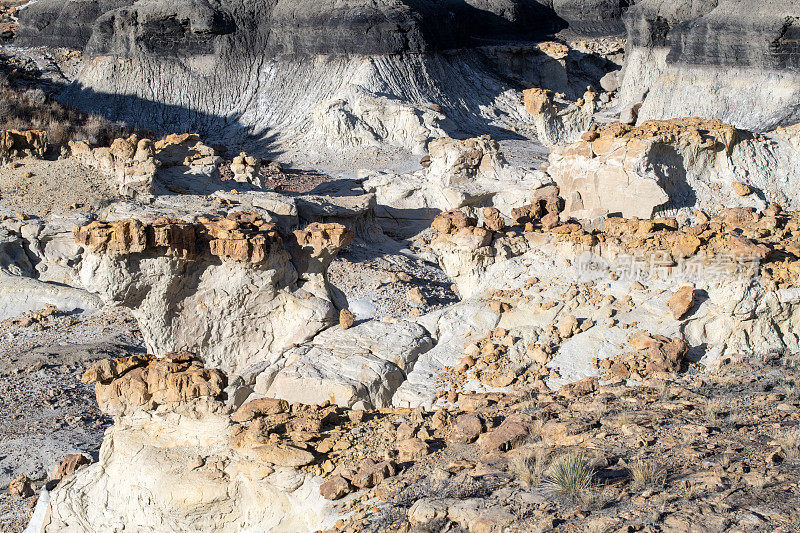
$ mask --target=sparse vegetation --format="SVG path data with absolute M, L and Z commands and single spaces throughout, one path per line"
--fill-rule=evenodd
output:
M 664 402 L 671 400 L 672 394 L 670 386 L 668 382 L 662 380 L 656 390 L 657 396 L 658 394 L 659 401 Z
M 791 462 L 796 462 L 800 461 L 800 431 L 798 430 L 782 433 L 775 438 L 785 455 L 787 460 Z
M 517 456 L 512 462 L 510 468 L 518 482 L 526 487 L 537 487 L 541 485 L 546 469 L 548 454 L 545 450 L 538 448 L 528 455 Z
M 725 409 L 721 401 L 717 400 L 710 400 L 703 406 L 703 414 L 705 422 L 710 425 L 715 425 L 719 424 L 720 420 L 724 415 Z
M 20 67 L 8 64 L 3 55 L 0 53 L 0 130 L 19 130 L 42 129 L 47 131 L 49 143 L 63 145 L 72 140 L 86 140 L 99 145 L 108 145 L 115 138 L 131 134 L 123 123 L 113 122 L 100 116 L 79 111 L 54 100 L 40 87 L 27 87 L 22 81 L 37 77 L 37 73 L 24 70 Z
M 568 453 L 555 458 L 550 466 L 547 479 L 547 485 L 554 491 L 575 502 L 582 502 L 591 497 L 591 493 L 594 471 L 589 465 L 583 453 Z
M 666 471 L 651 461 L 635 460 L 629 468 L 632 480 L 637 487 L 642 489 L 647 488 L 660 488 L 664 486 L 666 479 Z

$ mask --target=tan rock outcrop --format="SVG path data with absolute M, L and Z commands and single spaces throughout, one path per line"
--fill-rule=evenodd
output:
M 29 130 L 25 131 L 9 130 L 0 130 L 0 163 L 27 156 L 42 158 L 47 148 L 47 133 L 43 130 Z
M 302 245 L 290 247 L 294 257 L 285 249 L 276 225 L 250 213 L 233 213 L 226 217 L 197 217 L 194 222 L 163 218 L 151 222 L 128 219 L 108 222 L 96 221 L 75 231 L 76 239 L 87 251 L 81 265 L 80 277 L 84 286 L 97 293 L 108 303 L 131 308 L 141 327 L 145 341 L 151 353 L 162 355 L 185 347 L 197 354 L 208 364 L 231 371 L 260 361 L 274 361 L 283 349 L 306 340 L 336 320 L 336 312 L 330 298 L 324 272 L 338 250 L 352 240 L 352 233 L 340 224 L 313 224 L 297 233 Z M 297 285 L 303 279 L 302 289 Z
M 137 410 L 151 410 L 165 404 L 185 403 L 195 399 L 205 397 L 213 399 L 219 398 L 226 384 L 226 376 L 218 370 L 204 368 L 202 363 L 192 354 L 185 352 L 168 353 L 162 358 L 137 358 L 138 366 L 132 366 L 132 358 L 127 358 L 115 366 L 113 373 L 108 374 L 105 360 L 95 364 L 100 368 L 90 367 L 81 380 L 88 383 L 96 383 L 96 393 L 97 401 L 103 411 L 114 416 L 130 413 Z
M 259 159 L 242 152 L 232 160 L 230 169 L 233 173 L 233 179 L 238 182 L 243 183 L 249 183 L 259 188 L 263 187 L 259 173 L 261 169 L 261 163 Z
M 70 153 L 79 163 L 108 175 L 118 189 L 120 195 L 142 201 L 149 201 L 154 195 L 194 189 L 198 192 L 209 190 L 209 182 L 217 182 L 219 178 L 219 169 L 222 159 L 216 155 L 214 149 L 202 143 L 196 133 L 169 134 L 161 140 L 155 141 L 133 135 L 127 138 L 117 138 L 107 147 L 92 147 L 87 141 L 69 141 Z
M 140 139 L 135 135 L 128 138 L 118 138 L 113 141 L 110 147 L 92 147 L 87 141 L 69 141 L 70 155 L 83 165 L 96 170 L 109 176 L 121 195 L 135 199 L 146 200 L 152 197 L 155 192 L 155 178 L 157 170 L 157 164 L 154 158 L 153 142 L 148 139 Z
M 160 218 L 148 224 L 131 218 L 118 221 L 96 221 L 75 230 L 76 241 L 91 252 L 115 256 L 145 253 L 160 253 L 181 259 L 196 259 L 207 244 L 209 254 L 221 259 L 258 264 L 266 261 L 269 256 L 282 248 L 282 242 L 275 224 L 266 222 L 258 215 L 246 213 L 235 213 L 223 218 L 198 217 L 197 223 L 191 224 L 178 219 Z
M 646 122 L 637 126 L 615 123 L 584 137 L 581 141 L 553 147 L 547 171 L 559 186 L 566 203 L 565 213 L 569 216 L 589 219 L 608 214 L 618 213 L 625 217 L 649 218 L 666 209 L 700 208 L 713 213 L 720 206 L 765 208 L 768 202 L 776 202 L 796 208 L 800 207 L 794 184 L 800 180 L 800 152 L 792 141 L 793 135 L 781 129 L 761 135 L 754 135 L 719 121 L 694 118 L 684 118 L 661 121 Z M 760 195 L 753 195 L 751 191 L 760 191 Z
M 331 527 L 338 515 L 318 491 L 322 480 L 305 466 L 314 461 L 315 454 L 285 439 L 280 442 L 245 441 L 233 437 L 247 433 L 247 428 L 232 421 L 224 388 L 228 378 L 222 371 L 207 368 L 190 353 L 175 353 L 159 359 L 150 356 L 98 362 L 85 373 L 84 381 L 95 382 L 98 404 L 105 413 L 114 416 L 114 425 L 106 431 L 97 462 L 64 476 L 51 496 L 42 532 L 102 530 L 112 523 L 121 528 L 152 531 L 191 530 L 234 532 L 248 529 L 270 531 L 303 531 Z M 248 416 L 235 417 L 252 426 L 269 413 L 284 412 L 285 402 L 276 402 L 268 409 L 264 401 L 247 408 Z M 145 503 L 151 497 L 158 498 L 158 506 Z
M 525 109 L 533 118 L 539 141 L 546 146 L 550 147 L 563 143 L 577 142 L 581 135 L 589 129 L 595 108 L 595 104 L 593 100 L 586 99 L 572 103 L 561 100 L 557 101 L 553 91 L 539 88 L 533 88 L 523 91 Z
M 342 224 L 313 222 L 305 228 L 294 231 L 294 239 L 292 243 L 292 252 L 293 260 L 297 268 L 305 276 L 324 273 L 339 250 L 351 243 L 355 234 Z

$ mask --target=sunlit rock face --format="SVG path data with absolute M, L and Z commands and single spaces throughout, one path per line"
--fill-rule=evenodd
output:
M 800 122 L 800 109 L 796 103 L 800 94 L 800 48 L 797 43 L 800 36 L 800 8 L 795 1 L 771 0 L 751 6 L 735 0 L 707 0 L 696 2 L 675 2 L 663 0 L 644 0 L 631 8 L 625 17 L 628 34 L 628 51 L 621 93 L 627 105 L 643 102 L 639 114 L 639 120 L 662 119 L 685 116 L 716 118 L 746 129 L 763 131 Z

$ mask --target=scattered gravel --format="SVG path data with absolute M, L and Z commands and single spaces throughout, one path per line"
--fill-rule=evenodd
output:
M 0 397 L 0 530 L 9 533 L 23 531 L 36 498 L 20 499 L 8 495 L 9 482 L 22 473 L 31 478 L 37 491 L 47 482 L 48 474 L 69 453 L 84 453 L 96 459 L 103 434 L 111 421 L 98 410 L 92 386 L 79 382 L 84 371 L 93 361 L 143 351 L 142 341 L 134 319 L 127 312 L 115 310 L 71 315 L 56 315 L 37 320 L 23 319 L 0 321 L 0 390 L 5 391 Z
M 30 215 L 43 215 L 49 212 L 61 213 L 78 211 L 83 212 L 95 211 L 108 203 L 118 195 L 109 185 L 109 180 L 100 174 L 81 166 L 72 159 L 44 160 L 27 158 L 0 167 L 0 201 L 4 207 Z

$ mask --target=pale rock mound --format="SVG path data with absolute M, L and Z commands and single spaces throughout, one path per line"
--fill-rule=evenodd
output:
M 293 446 L 271 444 L 242 436 L 259 435 L 231 421 L 232 406 L 225 403 L 226 376 L 221 372 L 204 368 L 190 353 L 167 354 L 162 360 L 138 356 L 100 362 L 86 372 L 83 381 L 96 382 L 97 399 L 101 409 L 114 417 L 114 424 L 105 434 L 98 461 L 61 482 L 51 495 L 49 514 L 43 521 L 43 533 L 67 531 L 84 532 L 117 529 L 160 532 L 175 531 L 307 531 L 329 527 L 336 518 L 329 503 L 319 494 L 320 478 L 303 471 L 286 459 L 302 451 L 313 459 L 312 453 Z
M 57 306 L 61 311 L 91 310 L 103 307 L 99 298 L 77 287 L 77 270 L 83 250 L 74 240 L 73 229 L 89 221 L 85 215 L 66 217 L 52 215 L 41 219 L 9 218 L 0 222 L 0 309 L 0 319 L 8 318 L 52 304 Z
M 267 360 L 294 344 L 307 340 L 323 328 L 336 323 L 337 313 L 329 297 L 322 270 L 338 249 L 351 241 L 352 232 L 333 224 L 314 226 L 300 233 L 299 252 L 294 259 L 308 271 L 298 271 L 275 226 L 254 214 L 234 213 L 225 218 L 199 217 L 194 224 L 173 219 L 160 219 L 147 223 L 132 219 L 109 222 L 96 222 L 76 230 L 76 240 L 88 250 L 81 264 L 80 279 L 85 287 L 101 296 L 105 302 L 130 308 L 138 321 L 148 349 L 157 356 L 184 347 L 194 351 L 209 365 L 231 371 Z M 300 284 L 301 276 L 307 273 L 307 282 Z
M 463 141 L 449 138 L 436 139 L 429 144 L 429 159 L 423 159 L 426 168 L 411 174 L 401 175 L 388 172 L 379 172 L 360 170 L 359 175 L 366 191 L 375 193 L 377 204 L 375 214 L 379 223 L 387 233 L 399 236 L 410 236 L 427 227 L 438 213 L 465 206 L 492 206 L 509 216 L 511 209 L 529 203 L 532 198 L 532 190 L 546 182 L 547 178 L 539 171 L 508 165 L 497 143 L 487 135 Z
M 586 132 L 592 123 L 595 109 L 595 100 L 596 94 L 589 90 L 581 101 L 571 103 L 557 101 L 553 91 L 537 88 L 532 88 L 524 91 L 525 110 L 533 117 L 538 139 L 543 144 L 548 147 L 563 143 L 569 143 L 578 141 L 582 133 Z
M 718 121 L 685 118 L 644 123 L 636 127 L 615 123 L 601 129 L 587 132 L 579 142 L 553 148 L 547 171 L 558 185 L 566 202 L 565 215 L 583 219 L 592 219 L 615 213 L 627 217 L 649 218 L 662 212 L 684 208 L 698 208 L 714 213 L 721 207 L 752 207 L 764 209 L 771 201 L 795 210 L 800 207 L 800 197 L 796 192 L 800 177 L 800 126 L 779 129 L 762 135 L 749 133 Z
M 328 147 L 335 150 L 355 147 L 370 146 L 382 147 L 387 146 L 401 148 L 416 154 L 425 153 L 429 139 L 446 136 L 437 123 L 445 117 L 439 112 L 419 106 L 415 107 L 397 98 L 390 98 L 371 93 L 357 85 L 353 84 L 332 98 L 317 105 L 311 111 L 314 128 L 323 134 Z
M 331 328 L 318 335 L 309 343 L 286 351 L 281 362 L 258 375 L 254 391 L 258 395 L 284 399 L 290 402 L 321 403 L 327 401 L 345 407 L 364 409 L 389 407 L 395 391 L 405 379 L 419 356 L 433 347 L 433 340 L 424 328 L 412 322 L 389 323 L 380 321 L 369 321 L 347 329 Z

